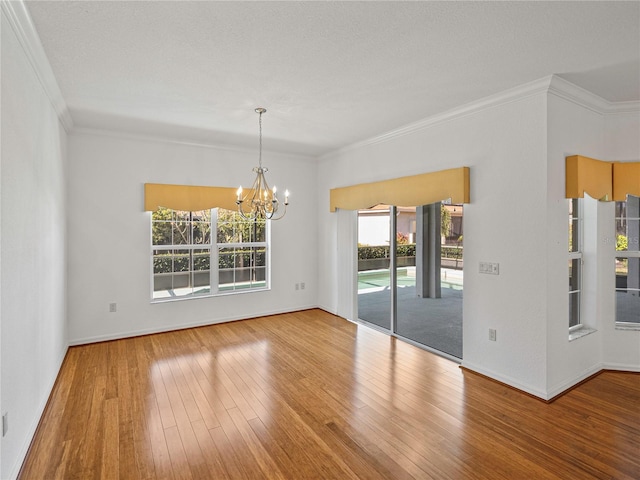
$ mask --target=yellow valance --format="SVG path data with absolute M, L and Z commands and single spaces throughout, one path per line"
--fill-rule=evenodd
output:
M 612 177 L 612 162 L 603 161 L 577 155 L 566 157 L 566 198 L 583 198 L 586 192 L 593 198 L 608 201 L 612 199 L 613 184 Z
M 213 208 L 222 208 L 230 210 L 236 210 L 237 206 L 235 202 L 236 198 L 236 188 L 228 187 L 189 186 L 181 185 L 159 184 L 152 184 L 148 183 L 144 185 L 145 194 L 144 205 L 145 211 L 154 211 L 161 207 L 169 208 L 174 210 L 191 211 L 198 211 Z
M 332 189 L 330 193 L 330 211 L 335 212 L 337 208 L 348 210 L 354 210 L 365 209 L 380 204 L 402 206 L 420 206 L 451 198 L 452 203 L 469 203 L 469 168 L 464 166 L 459 168 L 451 169 L 382 181 Z
M 636 196 L 640 196 L 640 162 L 615 162 L 613 165 L 613 201 L 626 201 L 626 195 L 629 194 Z

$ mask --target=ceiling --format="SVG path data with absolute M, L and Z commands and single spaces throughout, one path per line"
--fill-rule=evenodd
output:
M 555 74 L 612 102 L 640 101 L 640 2 L 523 1 L 517 2 L 326 2 L 100 1 L 25 1 L 76 127 L 113 129 L 240 146 L 255 146 L 258 128 L 256 106 L 268 108 L 263 118 L 264 149 L 318 156 L 519 85 Z

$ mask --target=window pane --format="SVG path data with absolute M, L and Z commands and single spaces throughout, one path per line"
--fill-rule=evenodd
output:
M 252 249 L 253 265 L 257 267 L 262 267 L 266 266 L 266 247 L 253 247 Z
M 262 221 L 257 221 L 252 227 L 252 231 L 251 240 L 254 242 L 266 242 L 266 223 L 263 219 Z
M 580 244 L 579 241 L 579 219 L 575 218 L 571 218 L 569 221 L 569 252 L 575 252 L 579 251 Z
M 170 221 L 157 221 L 152 224 L 152 241 L 153 245 L 172 245 L 172 229 Z
M 627 226 L 626 236 L 627 250 L 636 252 L 640 250 L 640 219 L 636 218 L 627 218 Z M 634 208 L 637 210 L 637 206 Z M 628 209 L 631 210 L 631 208 Z
M 615 207 L 616 216 L 615 221 L 616 245 L 616 251 L 627 251 L 627 232 L 626 209 L 626 202 L 616 202 Z
M 569 259 L 569 328 L 580 324 L 580 287 L 581 272 L 581 259 Z
M 249 252 L 248 254 L 248 249 L 242 248 L 234 249 L 234 265 L 236 269 L 242 268 L 246 266 L 248 267 L 250 263 Z
M 573 291 L 580 290 L 580 283 L 581 259 L 569 259 L 569 291 Z
M 205 289 L 198 289 L 193 292 L 195 293 L 208 293 L 210 290 L 211 277 L 210 270 L 211 249 L 193 249 L 193 261 L 192 284 L 194 288 L 203 287 L 208 287 Z
M 152 245 L 172 245 L 172 227 L 173 211 L 165 208 L 160 208 L 152 213 Z
M 197 221 L 198 222 L 193 222 L 193 244 L 199 245 L 203 245 L 210 244 L 211 240 L 211 227 L 209 223 Z
M 616 257 L 615 261 L 616 277 L 616 289 L 640 289 L 640 258 L 636 257 Z
M 191 222 L 185 221 L 177 221 L 172 224 L 173 245 L 186 245 L 191 244 Z
M 574 292 L 569 294 L 569 328 L 580 324 L 580 291 Z
M 154 250 L 153 255 L 154 274 L 167 273 L 172 271 L 172 250 Z
M 173 257 L 173 272 L 182 272 L 189 271 L 190 267 L 190 259 L 189 250 L 175 250 Z
M 627 283 L 628 269 L 628 259 L 624 257 L 616 257 L 616 277 L 621 279 L 620 281 L 616 280 L 616 288 L 626 288 Z M 623 282 L 625 286 L 620 286 L 618 282 Z
M 616 230 L 616 251 L 640 251 L 640 198 L 628 194 L 626 202 L 616 202 L 616 220 L 615 224 Z
M 236 218 L 240 215 L 236 212 L 220 208 L 218 209 L 217 230 L 217 243 L 238 243 L 238 237 L 236 225 Z
M 206 271 L 210 270 L 210 257 L 211 253 L 210 249 L 193 249 L 193 266 L 195 271 Z
M 631 323 L 640 324 L 640 290 L 632 290 L 616 290 L 616 322 L 621 323 Z
M 617 257 L 615 261 L 616 275 L 616 322 L 629 323 L 640 323 L 640 258 L 636 257 L 627 258 L 625 257 Z
M 569 199 L 569 252 L 575 252 L 580 251 L 580 232 L 579 209 L 579 199 Z

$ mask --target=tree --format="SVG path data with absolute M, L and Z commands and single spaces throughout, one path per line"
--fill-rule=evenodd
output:
M 445 237 L 449 236 L 451 228 L 452 222 L 451 218 L 451 214 L 444 204 L 441 203 L 441 236 Z
M 617 235 L 616 244 L 616 251 L 626 251 L 628 248 L 628 239 L 625 235 L 619 234 Z
M 409 244 L 409 235 L 401 232 L 397 232 L 397 236 L 396 241 L 397 245 L 404 245 Z

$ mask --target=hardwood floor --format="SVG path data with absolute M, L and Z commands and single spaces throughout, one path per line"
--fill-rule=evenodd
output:
M 640 375 L 604 372 L 549 405 L 477 375 L 462 371 L 456 364 L 375 331 L 316 309 L 295 313 L 70 348 L 20 476 L 21 480 L 42 479 L 403 479 L 543 479 L 640 479 Z

